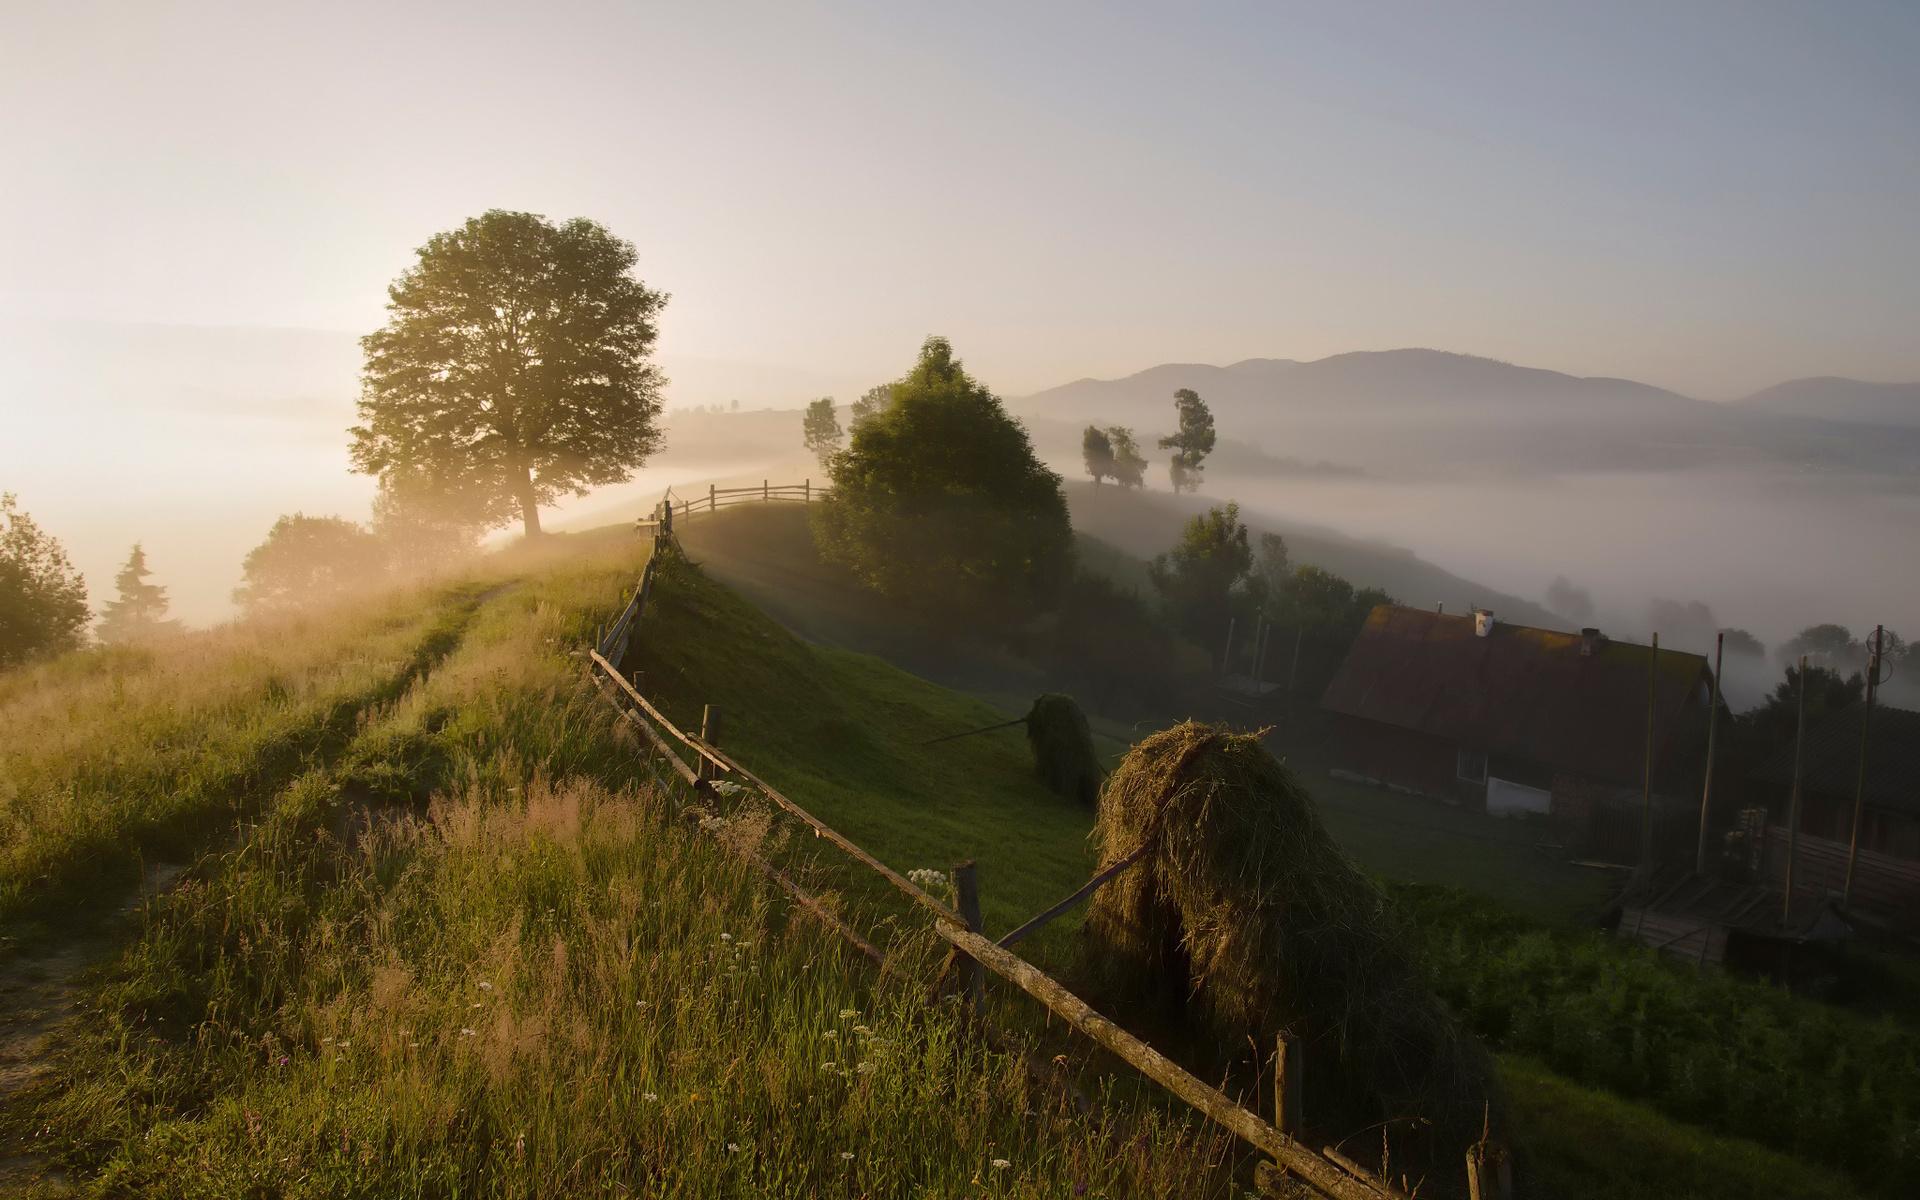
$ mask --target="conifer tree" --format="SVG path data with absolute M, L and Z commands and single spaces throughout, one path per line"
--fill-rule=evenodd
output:
M 167 619 L 168 601 L 165 588 L 148 582 L 150 571 L 142 544 L 135 543 L 126 562 L 115 577 L 117 598 L 105 604 L 98 632 L 101 640 L 111 642 L 129 642 L 177 630 L 178 622 Z

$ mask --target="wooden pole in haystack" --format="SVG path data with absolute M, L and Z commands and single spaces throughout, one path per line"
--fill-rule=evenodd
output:
M 1865 703 L 1862 716 L 1854 803 L 1847 864 L 1843 885 L 1842 905 L 1849 904 L 1855 873 L 1864 805 L 1869 727 L 1874 709 L 1877 685 L 1883 650 L 1884 626 L 1876 626 L 1868 663 Z
M 719 710 L 710 704 L 703 707 L 700 731 L 700 740 L 707 745 L 717 747 L 721 733 L 721 715 Z M 716 773 L 715 767 L 705 755 L 696 755 L 696 787 L 711 783 Z
M 1290 1033 L 1283 1031 L 1277 1035 L 1274 1063 L 1274 1126 L 1285 1136 L 1298 1138 L 1303 1128 L 1304 1070 L 1304 1053 Z
M 1807 655 L 1801 655 L 1799 661 L 1799 674 L 1796 707 L 1796 726 L 1794 760 L 1788 817 L 1788 844 L 1785 868 L 1781 919 L 1783 927 L 1790 918 L 1801 789 L 1805 719 L 1805 702 L 1808 667 Z
M 1724 631 L 1717 633 L 1707 741 L 1707 757 L 1701 804 L 1696 859 L 1696 874 L 1705 875 L 1706 867 L 1710 807 L 1716 756 L 1717 713 L 1721 703 L 1721 680 Z

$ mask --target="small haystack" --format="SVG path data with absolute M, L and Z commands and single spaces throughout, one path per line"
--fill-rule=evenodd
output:
M 1092 808 L 1096 806 L 1105 773 L 1096 754 L 1086 716 L 1071 696 L 1050 693 L 1038 696 L 1025 719 L 1026 731 L 1038 774 L 1050 790 Z
M 1164 995 L 1212 1028 L 1218 1068 L 1248 1068 L 1256 1046 L 1269 1053 L 1279 1030 L 1291 1030 L 1306 1054 L 1304 1113 L 1308 1127 L 1332 1141 L 1385 1121 L 1393 1143 L 1394 1172 L 1431 1170 L 1432 1190 L 1445 1194 L 1489 1111 L 1493 1134 L 1501 1136 L 1502 1108 L 1490 1059 L 1425 988 L 1407 935 L 1382 893 L 1352 864 L 1323 828 L 1311 799 L 1290 771 L 1250 736 L 1190 722 L 1155 735 L 1134 747 L 1105 787 L 1094 834 L 1103 861 L 1117 861 L 1151 837 L 1156 845 L 1143 861 L 1095 894 L 1087 925 L 1095 945 L 1126 984 Z M 1359 1136 L 1374 1152 L 1358 1156 L 1378 1162 L 1378 1130 Z M 1424 1128 L 1402 1118 L 1425 1118 Z

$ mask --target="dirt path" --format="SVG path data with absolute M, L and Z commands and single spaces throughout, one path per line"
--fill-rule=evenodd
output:
M 56 1035 L 79 1020 L 85 1000 L 80 980 L 87 969 L 102 960 L 115 944 L 110 931 L 172 885 L 184 870 L 183 864 L 155 864 L 146 868 L 140 888 L 107 919 L 85 934 L 41 952 L 15 956 L 0 964 L 0 1109 L 36 1083 L 49 1071 L 49 1048 Z M 39 1184 L 41 1194 L 60 1194 L 67 1184 L 63 1174 L 39 1155 L 25 1154 L 0 1159 L 0 1193 L 10 1194 L 31 1184 Z

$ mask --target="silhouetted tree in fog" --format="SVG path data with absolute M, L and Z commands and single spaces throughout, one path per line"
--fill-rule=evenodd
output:
M 806 449 L 815 455 L 823 467 L 829 466 L 832 457 L 840 451 L 844 435 L 837 418 L 832 397 L 824 397 L 810 402 L 803 416 L 803 441 Z
M 1110 438 L 1106 432 L 1090 424 L 1083 433 L 1083 460 L 1087 471 L 1097 486 L 1106 478 L 1114 477 L 1116 473 L 1113 446 Z
M 1196 492 L 1200 486 L 1203 460 L 1214 448 L 1216 439 L 1214 420 L 1208 407 L 1195 391 L 1183 388 L 1176 391 L 1174 395 L 1178 424 L 1177 433 L 1160 438 L 1160 448 L 1176 450 L 1169 463 L 1171 485 L 1175 492 Z
M 492 210 L 432 239 L 417 252 L 417 263 L 389 287 L 388 325 L 362 339 L 365 361 L 359 425 L 352 429 L 354 468 L 368 474 L 408 471 L 427 489 L 471 508 L 490 524 L 501 524 L 517 512 L 529 537 L 540 532 L 538 507 L 558 496 L 624 480 L 658 447 L 661 375 L 648 361 L 657 337 L 656 317 L 668 299 L 632 277 L 635 249 L 592 221 L 578 218 L 556 225 L 535 214 Z
M 105 642 L 129 642 L 177 631 L 179 622 L 167 620 L 168 602 L 165 588 L 146 581 L 151 574 L 143 547 L 137 542 L 132 548 L 128 559 L 116 576 L 117 598 L 104 606 L 98 630 L 99 637 Z
M 1114 478 L 1119 485 L 1126 488 L 1138 489 L 1143 487 L 1147 461 L 1140 452 L 1132 429 L 1124 426 L 1113 426 L 1104 431 L 1111 447 Z
M 250 612 L 286 610 L 336 601 L 385 577 L 387 554 L 379 539 L 360 525 L 336 516 L 310 517 L 297 513 L 279 517 L 265 541 L 248 553 L 243 564 L 243 584 L 233 592 L 234 602 Z
M 1547 589 L 1546 605 L 1550 611 L 1574 624 L 1584 627 L 1593 619 L 1594 605 L 1589 592 L 1584 588 L 1577 586 L 1563 575 L 1556 576 Z

